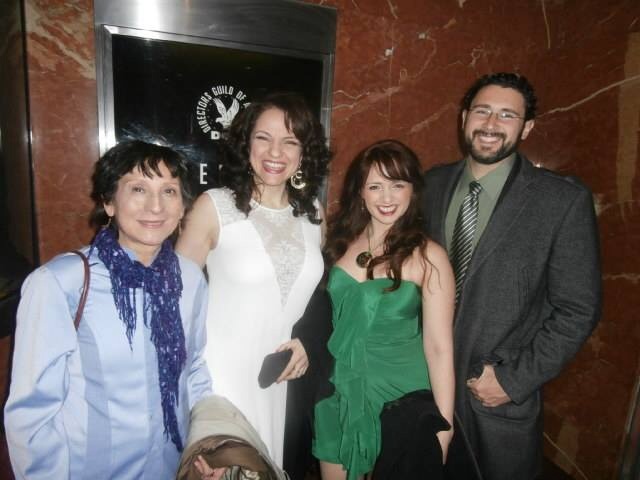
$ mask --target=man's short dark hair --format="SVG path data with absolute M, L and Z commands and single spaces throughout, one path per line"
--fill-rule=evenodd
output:
M 480 90 L 486 86 L 495 85 L 505 88 L 511 88 L 517 91 L 523 96 L 525 103 L 525 120 L 530 120 L 535 118 L 537 106 L 537 98 L 533 88 L 525 76 L 515 73 L 502 72 L 484 75 L 480 78 L 472 85 L 463 98 L 462 105 L 463 110 L 468 110 L 472 102 Z

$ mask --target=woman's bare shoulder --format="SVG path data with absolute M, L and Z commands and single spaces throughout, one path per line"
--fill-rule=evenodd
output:
M 436 242 L 432 240 L 428 240 L 423 252 L 428 261 L 437 267 L 440 265 L 449 265 L 449 260 L 447 252 L 441 245 Z

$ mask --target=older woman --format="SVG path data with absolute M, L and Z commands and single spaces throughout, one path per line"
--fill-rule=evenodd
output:
M 97 162 L 93 176 L 94 223 L 108 225 L 99 231 L 91 246 L 81 250 L 88 260 L 90 285 L 80 324 L 73 328 L 85 274 L 80 256 L 63 253 L 32 273 L 24 284 L 18 313 L 11 387 L 5 413 L 6 432 L 12 466 L 17 478 L 40 479 L 102 478 L 119 479 L 144 478 L 163 479 L 174 478 L 188 426 L 190 407 L 211 391 L 210 378 L 202 355 L 205 341 L 206 283 L 199 266 L 175 254 L 167 238 L 175 231 L 191 199 L 190 170 L 185 159 L 171 149 L 132 140 L 113 147 Z
M 221 171 L 222 188 L 207 191 L 196 201 L 177 244 L 177 250 L 200 265 L 208 268 L 210 298 L 207 325 L 209 339 L 205 355 L 214 379 L 216 393 L 225 396 L 239 408 L 258 432 L 276 463 L 282 466 L 286 400 L 286 381 L 300 377 L 308 368 L 308 355 L 299 339 L 291 339 L 292 326 L 301 316 L 323 272 L 323 262 L 320 250 L 322 214 L 316 195 L 326 172 L 329 156 L 322 127 L 299 95 L 274 94 L 250 105 L 234 119 L 229 132 L 230 155 L 225 159 Z M 261 390 L 257 377 L 266 354 L 291 349 L 291 358 L 274 385 Z

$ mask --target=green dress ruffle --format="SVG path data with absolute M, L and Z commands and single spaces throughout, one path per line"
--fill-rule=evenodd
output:
M 329 341 L 328 347 L 335 360 L 334 371 L 331 380 L 335 387 L 335 393 L 315 406 L 315 435 L 313 452 L 318 459 L 343 465 L 348 472 L 348 480 L 352 480 L 372 470 L 380 450 L 381 440 L 379 415 L 385 403 L 398 398 L 409 392 L 430 387 L 428 372 L 423 349 L 421 326 L 422 296 L 417 284 L 403 280 L 398 290 L 390 292 L 383 291 L 393 283 L 387 278 L 359 282 L 339 267 L 335 266 L 330 273 L 328 289 L 332 301 L 334 331 Z

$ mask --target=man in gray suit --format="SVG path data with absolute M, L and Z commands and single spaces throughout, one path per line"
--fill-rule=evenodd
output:
M 572 359 L 595 327 L 600 314 L 601 292 L 597 225 L 590 191 L 576 178 L 564 177 L 533 165 L 516 149 L 534 127 L 536 99 L 533 89 L 525 77 L 511 73 L 499 73 L 481 77 L 468 91 L 462 103 L 462 131 L 466 156 L 456 163 L 435 167 L 426 173 L 424 207 L 427 231 L 433 239 L 447 248 L 456 276 L 457 294 L 454 333 L 456 380 L 456 412 L 461 423 L 452 446 L 450 460 L 454 462 L 456 446 L 466 442 L 473 452 L 485 480 L 523 480 L 540 478 L 542 456 L 542 386 L 559 374 L 566 363 Z

